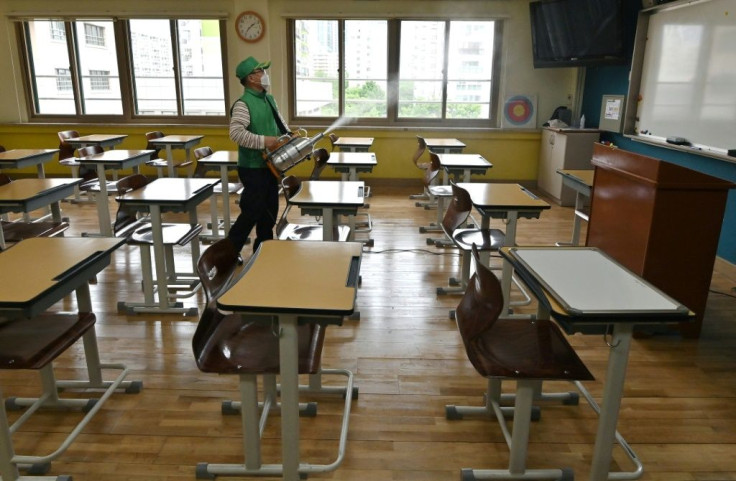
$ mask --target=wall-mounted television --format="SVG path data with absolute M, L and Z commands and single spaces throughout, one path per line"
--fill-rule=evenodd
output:
M 587 66 L 625 63 L 627 59 L 623 30 L 623 6 L 621 0 L 538 0 L 530 3 L 530 14 L 534 68 L 551 68 L 575 66 Z

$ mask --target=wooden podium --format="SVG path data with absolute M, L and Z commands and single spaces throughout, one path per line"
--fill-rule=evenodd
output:
M 654 158 L 621 150 L 597 143 L 594 147 L 592 162 L 596 170 L 591 200 L 587 245 L 600 248 L 630 270 L 639 275 L 696 313 L 696 319 L 690 323 L 681 323 L 678 328 L 684 337 L 699 337 L 710 284 L 729 189 L 736 187 L 733 183 Z

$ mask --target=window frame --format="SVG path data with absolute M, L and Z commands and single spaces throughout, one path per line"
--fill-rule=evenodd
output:
M 344 21 L 353 20 L 382 20 L 388 23 L 388 39 L 387 118 L 354 118 L 350 125 L 370 127 L 393 127 L 397 128 L 414 127 L 458 128 L 501 128 L 501 114 L 499 110 L 502 48 L 504 23 L 503 18 L 415 18 L 411 17 L 391 18 L 337 18 L 326 16 L 301 16 L 287 18 L 287 30 L 289 42 L 287 55 L 288 65 L 288 92 L 289 110 L 291 114 L 290 123 L 308 124 L 320 126 L 331 126 L 339 117 L 297 116 L 296 101 L 296 22 L 302 20 L 326 20 L 338 22 L 338 53 L 339 57 L 338 78 L 340 88 L 338 101 L 339 112 L 343 113 L 345 106 L 345 78 L 344 74 L 345 54 Z M 398 108 L 400 48 L 401 35 L 400 30 L 401 21 L 426 20 L 445 22 L 445 51 L 449 46 L 450 21 L 494 21 L 493 69 L 491 76 L 490 108 L 491 119 L 453 119 L 447 117 L 447 86 L 449 81 L 447 71 L 447 53 L 444 59 L 442 86 L 442 118 L 398 118 Z
M 140 115 L 135 113 L 134 83 L 130 31 L 128 20 L 134 20 L 139 17 L 119 18 L 101 15 L 94 17 L 47 17 L 27 18 L 16 22 L 16 35 L 22 63 L 22 75 L 25 87 L 26 105 L 29 123 L 54 122 L 69 122 L 83 124 L 95 123 L 168 124 L 191 124 L 223 125 L 229 121 L 228 93 L 230 80 L 227 71 L 227 19 L 220 16 L 216 17 L 201 15 L 183 18 L 166 16 L 159 19 L 168 21 L 172 32 L 172 53 L 174 61 L 177 110 L 177 115 Z M 176 21 L 189 18 L 199 20 L 218 20 L 223 78 L 223 115 L 184 115 L 184 100 L 182 96 L 182 79 L 178 53 L 178 42 Z M 76 50 L 81 43 L 87 40 L 76 38 L 75 23 L 84 23 L 91 20 L 112 21 L 121 93 L 122 114 L 83 114 L 83 94 L 81 89 L 82 81 L 79 69 L 79 57 Z M 29 21 L 58 21 L 64 23 L 66 36 L 65 40 L 69 57 L 72 88 L 74 94 L 75 114 L 51 114 L 38 112 L 34 65 L 30 56 L 30 46 Z

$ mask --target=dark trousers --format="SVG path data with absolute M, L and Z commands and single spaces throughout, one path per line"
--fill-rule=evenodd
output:
M 238 174 L 244 189 L 239 202 L 241 212 L 229 231 L 229 235 L 238 253 L 245 244 L 250 233 L 255 225 L 256 231 L 256 238 L 253 244 L 253 251 L 257 249 L 261 242 L 273 238 L 273 231 L 278 213 L 278 181 L 268 168 L 244 168 L 238 167 Z

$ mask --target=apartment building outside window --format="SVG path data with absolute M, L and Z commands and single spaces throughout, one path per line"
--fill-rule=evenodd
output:
M 291 23 L 292 53 L 290 64 L 292 75 L 292 110 L 297 119 L 321 119 L 327 121 L 349 116 L 355 123 L 369 125 L 407 125 L 430 122 L 445 126 L 459 125 L 498 126 L 497 117 L 501 22 L 496 20 L 372 20 L 294 19 Z
M 24 44 L 25 73 L 30 87 L 28 98 L 32 118 L 40 120 L 62 116 L 80 121 L 89 116 L 117 117 L 121 121 L 150 118 L 170 118 L 185 122 L 221 123 L 226 116 L 225 93 L 225 80 L 223 76 L 224 21 L 215 19 L 147 19 L 122 20 L 102 19 L 71 21 L 40 19 L 21 22 Z M 68 28 L 76 35 L 66 36 Z

